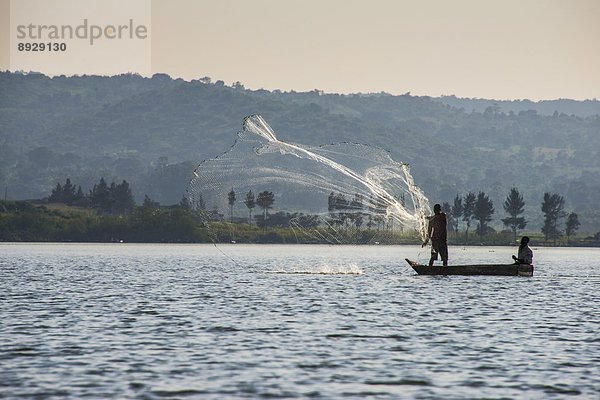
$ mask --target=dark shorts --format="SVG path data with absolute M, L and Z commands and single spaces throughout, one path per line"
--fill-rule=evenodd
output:
M 432 242 L 431 255 L 433 259 L 437 260 L 439 255 L 442 261 L 447 261 L 448 259 L 448 250 L 447 243 L 445 242 L 434 242 L 436 241 Z

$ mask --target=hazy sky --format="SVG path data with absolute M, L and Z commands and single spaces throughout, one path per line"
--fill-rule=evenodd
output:
M 241 81 L 246 87 L 303 91 L 317 89 L 329 92 L 387 92 L 437 96 L 454 94 L 460 97 L 552 99 L 557 98 L 600 98 L 600 0 L 441 0 L 437 1 L 363 0 L 239 0 L 196 1 L 190 0 L 153 0 L 152 4 L 151 45 L 151 70 L 187 79 L 209 76 L 226 82 Z M 0 67 L 7 70 L 8 64 L 5 50 Z M 40 6 L 51 6 L 52 1 L 43 1 Z M 5 49 L 7 41 L 5 36 L 0 43 Z

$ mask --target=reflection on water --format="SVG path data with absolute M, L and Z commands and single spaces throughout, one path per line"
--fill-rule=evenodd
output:
M 0 249 L 0 397 L 189 398 L 331 397 L 348 396 L 443 398 L 501 397 L 545 399 L 571 397 L 598 398 L 600 391 L 600 349 L 598 307 L 600 288 L 600 249 L 537 249 L 535 277 L 418 277 L 402 260 L 407 257 L 426 261 L 428 254 L 417 246 L 223 246 L 219 249 L 204 245 L 61 245 L 1 244 Z M 516 248 L 450 248 L 451 263 L 509 261 Z

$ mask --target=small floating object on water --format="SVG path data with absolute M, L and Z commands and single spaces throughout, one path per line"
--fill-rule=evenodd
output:
M 375 241 L 374 243 L 375 245 L 379 245 L 381 243 L 379 241 Z
M 236 244 L 236 241 L 235 240 L 231 240 L 232 245 L 233 244 Z

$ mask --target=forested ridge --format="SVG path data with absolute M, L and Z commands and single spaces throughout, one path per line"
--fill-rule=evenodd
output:
M 511 188 L 516 186 L 524 198 L 528 228 L 539 230 L 542 225 L 541 203 L 545 192 L 557 193 L 565 198 L 565 212 L 578 212 L 582 232 L 597 232 L 600 228 L 600 214 L 595 207 L 600 199 L 600 122 L 598 101 L 500 102 L 442 97 L 393 96 L 385 93 L 344 95 L 322 93 L 318 90 L 303 93 L 245 89 L 239 82 L 231 86 L 205 78 L 189 82 L 159 74 L 151 78 L 129 75 L 106 77 L 87 76 L 50 78 L 40 74 L 23 74 L 3 72 L 0 76 L 0 188 L 5 189 L 9 200 L 42 198 L 48 196 L 57 183 L 69 178 L 87 193 L 102 176 L 108 181 L 128 181 L 138 204 L 146 195 L 162 204 L 177 204 L 183 195 L 192 170 L 200 161 L 220 154 L 231 146 L 244 116 L 255 113 L 263 115 L 281 139 L 309 145 L 345 141 L 365 143 L 389 150 L 395 159 L 410 163 L 415 180 L 433 203 L 451 202 L 456 195 L 484 191 L 497 206 L 491 225 L 501 228 L 504 215 L 501 205 Z

